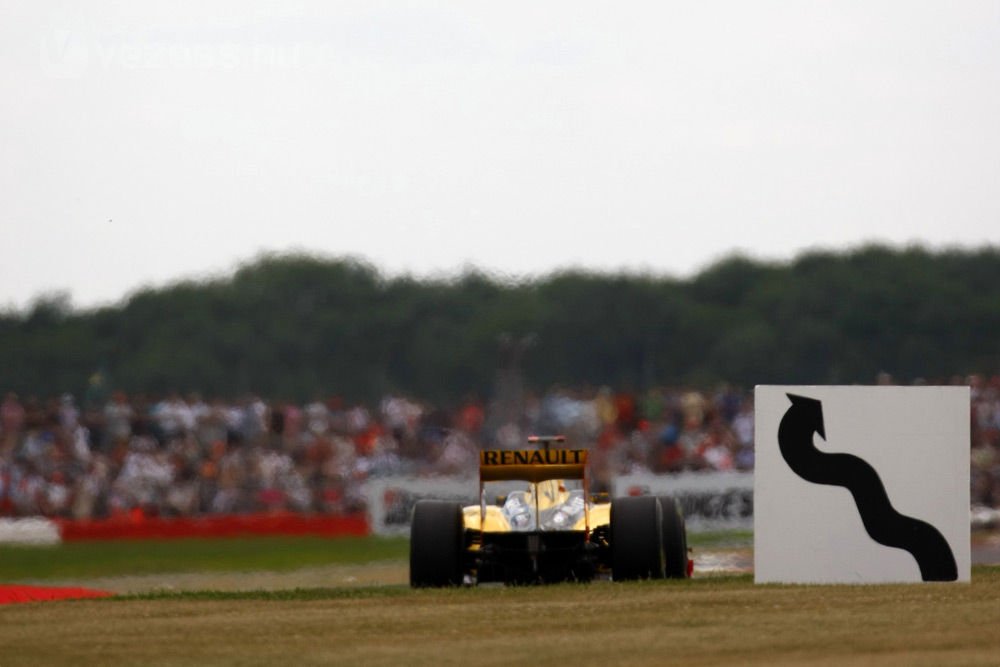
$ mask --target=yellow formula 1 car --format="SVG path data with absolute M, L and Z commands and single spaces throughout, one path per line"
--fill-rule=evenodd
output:
M 415 505 L 411 525 L 410 560 L 410 584 L 415 587 L 435 587 L 487 582 L 501 582 L 510 584 L 585 581 L 608 576 L 616 581 L 652 578 L 683 578 L 691 575 L 684 521 L 677 502 L 670 496 L 643 496 L 618 498 L 592 497 L 588 491 L 587 450 L 550 448 L 550 444 L 564 442 L 560 436 L 532 438 L 528 440 L 542 448 L 532 450 L 492 450 L 480 452 L 480 504 L 463 508 L 459 503 L 424 499 Z M 487 504 L 487 485 L 499 484 L 505 492 L 498 496 L 496 504 Z

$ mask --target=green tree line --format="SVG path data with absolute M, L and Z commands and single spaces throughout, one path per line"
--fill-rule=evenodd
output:
M 230 398 L 251 390 L 273 399 L 299 400 L 334 393 L 365 401 L 392 390 L 448 402 L 472 393 L 489 396 L 501 360 L 500 335 L 533 340 L 520 361 L 529 385 L 542 389 L 554 383 L 604 385 L 636 389 L 665 384 L 709 385 L 722 380 L 748 386 L 759 383 L 870 383 L 881 370 L 904 382 L 946 379 L 954 374 L 1000 372 L 1000 249 L 932 251 L 917 247 L 903 249 L 869 246 L 845 252 L 813 251 L 781 264 L 732 255 L 686 280 L 647 274 L 603 274 L 574 269 L 527 281 L 507 282 L 473 271 L 451 280 L 388 278 L 365 262 L 303 255 L 261 256 L 225 278 L 138 291 L 114 307 L 75 311 L 65 296 L 40 297 L 28 310 L 0 313 L 0 388 L 31 394 L 85 393 L 88 381 L 100 369 L 110 386 L 132 392 L 196 391 Z

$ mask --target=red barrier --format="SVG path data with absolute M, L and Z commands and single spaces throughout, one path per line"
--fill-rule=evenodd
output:
M 0 605 L 42 601 L 76 599 L 106 597 L 114 595 L 110 592 L 76 587 L 49 587 L 0 584 Z
M 253 535 L 313 535 L 330 537 L 345 536 L 364 536 L 370 533 L 368 519 L 362 514 L 341 516 L 331 515 L 306 515 L 287 512 L 244 515 L 212 515 L 196 517 L 147 517 L 139 513 L 99 520 L 56 520 L 63 541 L 85 540 L 182 538 L 195 537 L 231 537 Z

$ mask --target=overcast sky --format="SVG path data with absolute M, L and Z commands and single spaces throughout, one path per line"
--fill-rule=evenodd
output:
M 390 274 L 442 275 L 474 266 L 505 276 L 537 275 L 568 266 L 686 276 L 734 250 L 763 258 L 788 259 L 807 247 L 846 248 L 871 240 L 938 247 L 1000 244 L 1000 0 L 864 2 L 428 2 L 110 2 L 62 3 L 0 0 L 0 307 L 22 308 L 43 292 L 68 291 L 76 307 L 115 302 L 141 286 L 161 286 L 183 278 L 223 274 L 263 252 L 296 250 L 362 257 Z

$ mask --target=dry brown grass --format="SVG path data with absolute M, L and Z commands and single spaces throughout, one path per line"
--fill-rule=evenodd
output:
M 545 665 L 784 664 L 793 665 L 997 665 L 1000 661 L 1000 568 L 976 568 L 972 583 L 880 586 L 756 586 L 746 577 L 640 584 L 600 584 L 535 588 L 488 588 L 417 592 L 395 587 L 275 599 L 264 596 L 229 599 L 192 599 L 184 597 L 30 604 L 0 607 L 0 665 L 73 664 L 184 664 Z

